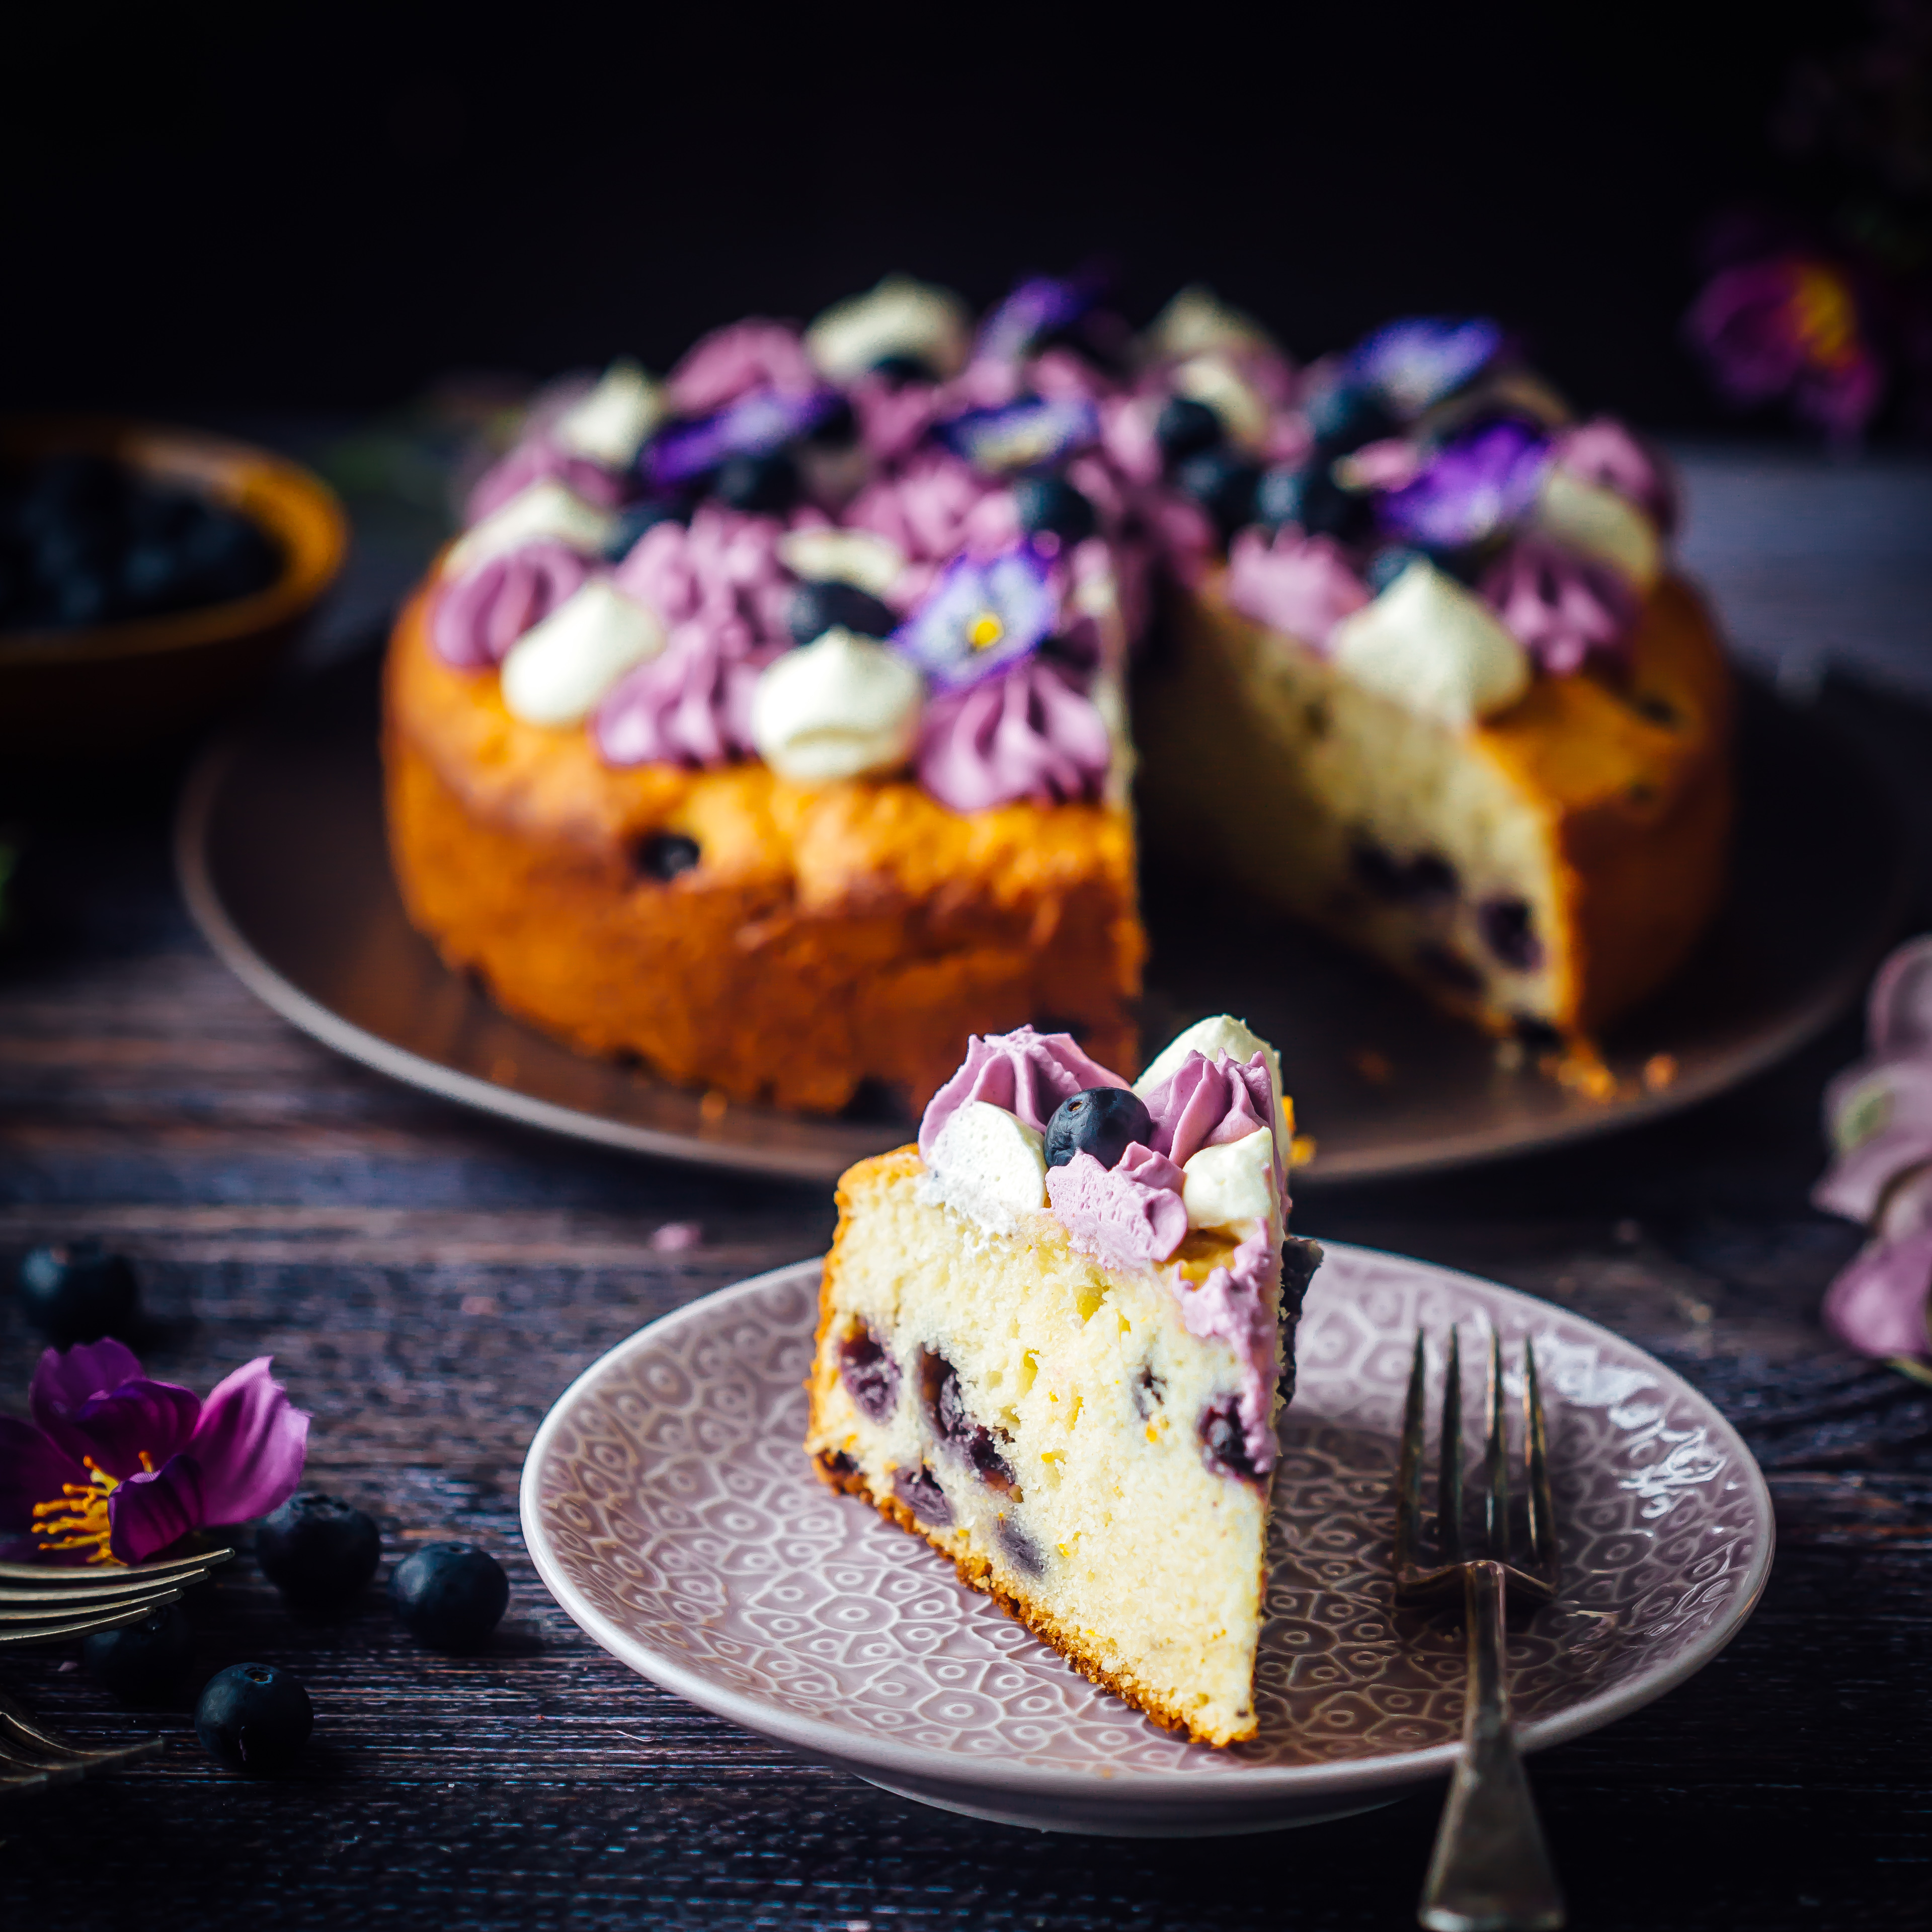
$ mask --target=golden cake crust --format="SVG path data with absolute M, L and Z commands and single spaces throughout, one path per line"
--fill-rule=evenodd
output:
M 427 589 L 404 610 L 392 640 L 385 680 L 384 750 L 392 860 L 408 914 L 453 967 L 479 972 L 502 1006 L 592 1053 L 635 1054 L 672 1079 L 788 1108 L 836 1111 L 869 1078 L 920 1108 L 956 1067 L 966 1036 L 1050 1020 L 1106 1065 L 1138 1064 L 1130 1001 L 1138 994 L 1144 946 L 1136 910 L 1133 824 L 1124 805 L 1010 806 L 964 815 L 949 811 L 910 780 L 856 780 L 813 788 L 790 784 L 756 762 L 712 771 L 605 766 L 584 729 L 550 730 L 518 720 L 504 706 L 496 679 L 448 667 L 430 646 Z M 695 839 L 701 862 L 668 883 L 643 874 L 634 861 L 640 842 L 661 831 Z

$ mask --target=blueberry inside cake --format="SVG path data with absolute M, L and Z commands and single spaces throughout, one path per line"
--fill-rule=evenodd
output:
M 965 1061 L 927 1107 L 916 1144 L 859 1163 L 840 1182 L 838 1229 L 824 1270 L 806 1447 L 823 1477 L 952 1558 L 963 1580 L 988 1594 L 1087 1674 L 1160 1723 L 1214 1745 L 1250 1737 L 1277 1411 L 1292 1391 L 1294 1324 L 1320 1250 L 1286 1234 L 1289 1109 L 1274 1050 L 1226 1016 L 1203 1021 L 1172 1042 L 1133 1085 L 1089 1058 L 1070 1035 L 1020 1030 L 972 1040 Z

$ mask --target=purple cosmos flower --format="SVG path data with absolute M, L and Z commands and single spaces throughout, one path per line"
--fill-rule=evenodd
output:
M 1034 277 L 1020 282 L 982 324 L 975 343 L 974 358 L 1009 362 L 1021 360 L 1040 338 L 1078 321 L 1091 310 L 1102 292 L 1102 279 L 1097 275 L 1086 272 L 1068 278 Z
M 646 452 L 646 463 L 650 481 L 660 488 L 673 488 L 692 482 L 716 469 L 731 456 L 766 454 L 809 431 L 835 413 L 841 400 L 838 391 L 826 388 L 797 395 L 765 388 L 740 398 L 702 419 L 671 424 L 652 441 Z
M 982 562 L 962 556 L 947 566 L 926 599 L 890 640 L 919 664 L 938 691 L 962 690 L 995 674 L 1035 651 L 1051 632 L 1059 614 L 1046 560 L 1029 546 L 1023 544 Z
M 1549 442 L 1540 433 L 1515 420 L 1501 420 L 1481 424 L 1436 450 L 1414 480 L 1377 498 L 1377 520 L 1384 532 L 1426 548 L 1454 549 L 1486 540 L 1516 521 L 1531 508 L 1549 460 Z
M 1048 400 L 1030 396 L 1000 407 L 970 410 L 940 424 L 938 433 L 946 446 L 986 472 L 1003 473 L 1048 465 L 1090 446 L 1100 438 L 1099 414 L 1091 403 L 1080 398 Z
M 1497 357 L 1504 346 L 1504 332 L 1493 320 L 1418 317 L 1393 321 L 1369 335 L 1352 351 L 1346 362 L 1350 380 L 1378 392 L 1398 412 L 1408 416 L 1417 414 L 1468 383 Z
M 271 1358 L 260 1358 L 229 1376 L 203 1400 L 186 1388 L 146 1378 L 130 1349 L 112 1339 L 44 1354 L 29 1388 L 32 1424 L 0 1417 L 0 1538 L 13 1538 L 8 1554 L 17 1560 L 96 1564 L 142 1562 L 196 1528 L 242 1522 L 272 1510 L 295 1492 L 302 1470 L 309 1419 L 270 1377 Z
M 1789 396 L 1794 412 L 1838 440 L 1849 440 L 1861 433 L 1879 405 L 1885 383 L 1883 368 L 1864 337 L 1856 296 L 1848 278 L 1835 264 L 1814 255 L 1791 252 L 1724 268 L 1707 284 L 1686 318 L 1686 331 L 1720 391 L 1735 404 L 1748 406 Z

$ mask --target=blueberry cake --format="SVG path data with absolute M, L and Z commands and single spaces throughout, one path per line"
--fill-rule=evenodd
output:
M 1226 1016 L 1202 1022 L 1168 1045 L 1132 1086 L 1088 1057 L 1070 1035 L 1021 1030 L 970 1041 L 965 1060 L 926 1108 L 916 1144 L 859 1163 L 840 1182 L 838 1228 L 824 1274 L 806 1448 L 823 1477 L 952 1558 L 963 1580 L 988 1594 L 1082 1670 L 1161 1724 L 1215 1745 L 1250 1737 L 1277 1409 L 1292 1391 L 1294 1324 L 1320 1250 L 1286 1235 L 1289 1113 L 1274 1049 Z

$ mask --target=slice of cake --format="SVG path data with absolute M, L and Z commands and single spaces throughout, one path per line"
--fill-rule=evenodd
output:
M 824 1270 L 806 1447 L 823 1475 L 953 1558 L 962 1580 L 990 1594 L 1083 1671 L 1160 1723 L 1217 1745 L 1250 1736 L 1277 1410 L 1292 1388 L 1294 1324 L 1319 1250 L 1285 1236 L 1290 1116 L 1274 1051 L 1226 1016 L 1200 1022 L 1169 1044 L 1133 1087 L 1088 1057 L 1070 1036 L 1022 1030 L 971 1041 L 965 1062 L 927 1107 L 917 1144 L 857 1164 L 840 1182 L 838 1228 Z

